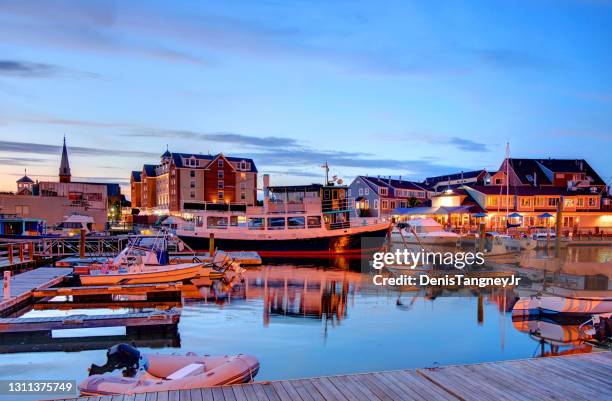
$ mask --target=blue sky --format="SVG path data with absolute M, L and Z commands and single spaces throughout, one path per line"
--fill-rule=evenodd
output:
M 427 176 L 479 168 L 496 169 L 503 158 L 507 140 L 515 157 L 586 158 L 608 183 L 612 178 L 612 39 L 612 0 L 456 1 L 328 1 L 136 2 L 0 1 L 0 190 L 14 190 L 14 181 L 27 167 L 29 176 L 44 179 L 57 174 L 62 136 L 68 137 L 73 175 L 83 178 L 126 182 L 131 170 L 156 161 L 168 143 L 171 151 L 240 155 L 254 158 L 261 172 L 271 172 L 273 184 L 319 182 L 322 162 L 329 160 L 332 173 L 348 179 L 357 174 L 401 176 L 419 180 Z

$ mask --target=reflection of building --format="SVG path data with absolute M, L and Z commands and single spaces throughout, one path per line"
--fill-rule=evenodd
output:
M 210 155 L 179 153 L 173 153 L 166 151 L 161 157 L 160 165 L 144 165 L 141 171 L 133 171 L 130 178 L 132 207 L 140 209 L 142 214 L 165 214 L 205 210 L 207 204 L 237 203 L 241 204 L 252 205 L 256 203 L 257 169 L 252 159 L 245 158 L 229 157 L 222 154 Z
M 0 195 L 0 204 L 3 213 L 15 214 L 25 217 L 44 219 L 48 225 L 54 225 L 62 221 L 66 215 L 76 213 L 93 217 L 97 229 L 103 229 L 107 219 L 107 211 L 110 204 L 121 201 L 121 194 L 119 184 L 105 183 L 78 182 L 72 180 L 71 171 L 68 158 L 68 151 L 64 137 L 59 173 L 59 181 L 34 181 L 26 175 L 17 180 L 17 191 L 15 195 Z

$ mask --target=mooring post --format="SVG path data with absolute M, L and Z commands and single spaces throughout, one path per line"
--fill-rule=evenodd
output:
M 85 258 L 85 242 L 86 234 L 85 229 L 81 229 L 80 231 L 79 256 L 81 259 Z
M 24 258 L 24 250 L 23 243 L 19 243 L 19 261 L 22 262 L 23 262 Z
M 484 322 L 484 299 L 483 294 L 479 291 L 478 298 L 477 319 L 479 325 L 482 325 Z
M 10 284 L 11 278 L 11 272 L 7 270 L 8 271 L 4 271 L 3 282 L 3 298 L 6 300 L 11 298 L 10 292 L 11 294 L 10 288 L 11 282 Z
M 479 231 L 479 242 L 478 246 L 479 252 L 484 252 L 486 240 L 486 222 L 482 221 L 484 222 L 480 222 Z
M 558 257 L 560 256 L 560 252 L 561 238 L 563 222 L 563 206 L 564 198 L 562 195 L 557 206 L 556 220 L 556 224 L 555 251 L 555 256 Z
M 14 261 L 14 258 L 13 251 L 14 253 L 13 244 L 8 244 L 8 255 L 9 265 L 12 265 Z
M 29 242 L 28 245 L 28 258 L 29 260 L 33 260 L 34 258 L 34 244 L 33 242 Z
M 209 236 L 209 254 L 211 258 L 213 258 L 215 253 L 215 244 L 214 233 L 210 233 Z

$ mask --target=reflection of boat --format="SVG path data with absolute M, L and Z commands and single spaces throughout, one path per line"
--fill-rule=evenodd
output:
M 579 291 L 564 290 L 554 294 L 547 293 L 540 295 L 536 295 L 529 297 L 523 297 L 518 300 L 514 306 L 512 313 L 513 317 L 523 317 L 543 315 L 563 315 L 586 316 L 612 312 L 612 296 L 609 292 Z
M 484 256 L 485 262 L 494 263 L 518 263 L 518 255 L 521 250 L 521 245 L 519 241 L 507 235 L 503 235 L 496 232 L 488 232 L 486 236 L 486 241 L 484 251 Z
M 416 218 L 405 223 L 401 223 L 395 227 L 391 234 L 391 238 L 392 242 L 401 244 L 406 243 L 414 243 L 430 245 L 456 245 L 460 238 L 460 235 L 453 232 L 446 231 L 441 225 L 431 218 Z
M 130 394 L 190 389 L 250 382 L 257 375 L 259 368 L 259 362 L 254 356 L 240 354 L 229 356 L 200 356 L 190 353 L 183 355 L 141 355 L 139 351 L 126 344 L 118 344 L 107 351 L 108 362 L 102 366 L 92 365 L 90 369 L 90 376 L 78 385 L 82 395 L 99 395 Z M 118 369 L 124 369 L 124 377 L 106 373 Z
M 545 319 L 525 319 L 513 317 L 513 324 L 516 330 L 529 334 L 535 340 L 541 344 L 540 356 L 563 355 L 582 353 L 587 353 L 592 351 L 592 345 L 588 343 L 593 337 L 587 332 L 591 326 L 576 321 L 566 322 L 562 322 Z M 545 347 L 546 344 L 550 347 L 550 351 L 546 351 Z

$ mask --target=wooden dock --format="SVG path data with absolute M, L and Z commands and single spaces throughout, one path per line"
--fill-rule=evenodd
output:
M 92 286 L 44 288 L 33 291 L 34 298 L 40 298 L 60 296 L 94 296 L 117 295 L 145 295 L 157 293 L 178 293 L 180 299 L 180 292 L 183 285 L 180 281 L 171 283 L 147 284 L 114 285 Z
M 0 316 L 6 316 L 13 312 L 32 300 L 33 290 L 49 287 L 60 283 L 64 278 L 72 272 L 72 268 L 38 268 L 11 277 L 10 288 L 10 299 L 0 298 Z M 3 278 L 0 282 L 4 286 Z
M 54 330 L 111 327 L 125 327 L 129 331 L 134 328 L 144 327 L 148 330 L 153 326 L 157 328 L 168 326 L 177 326 L 180 318 L 180 312 L 175 309 L 168 311 L 160 311 L 119 314 L 95 315 L 76 315 L 52 317 L 12 318 L 6 318 L 0 319 L 0 337 L 7 334 L 20 333 L 33 333 L 50 332 Z
M 448 366 L 428 369 L 404 370 L 310 378 L 297 380 L 287 380 L 153 393 L 99 397 L 80 397 L 78 401 L 248 401 L 252 400 L 265 401 L 382 401 L 419 400 L 423 401 L 444 400 L 451 401 L 464 400 L 559 400 L 566 399 L 577 400 L 612 399 L 612 351 L 587 354 L 464 365 Z

